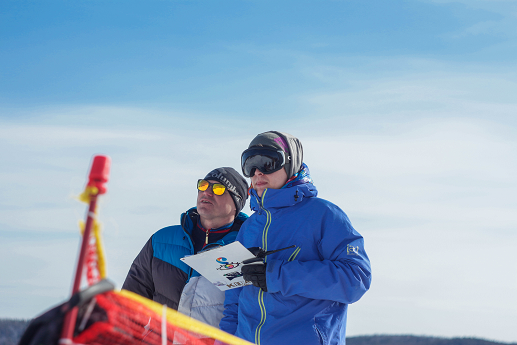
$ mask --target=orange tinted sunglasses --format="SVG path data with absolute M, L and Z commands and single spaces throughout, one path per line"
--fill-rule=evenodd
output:
M 200 191 L 205 191 L 211 186 L 212 186 L 212 190 L 215 195 L 221 195 L 225 193 L 226 188 L 223 184 L 217 183 L 211 183 L 203 179 L 199 179 L 197 185 L 197 189 Z

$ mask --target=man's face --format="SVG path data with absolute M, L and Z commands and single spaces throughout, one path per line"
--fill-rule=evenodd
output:
M 260 198 L 266 188 L 279 189 L 284 186 L 288 179 L 287 174 L 284 167 L 282 169 L 270 174 L 265 174 L 259 171 L 259 169 L 255 169 L 255 172 L 251 179 L 253 186 L 257 193 Z
M 222 195 L 214 195 L 211 184 L 205 191 L 198 191 L 197 202 L 197 210 L 199 214 L 203 219 L 213 221 L 220 219 L 224 219 L 235 216 L 236 212 L 236 208 L 229 191 L 226 189 Z M 211 183 L 220 183 L 220 182 L 213 180 L 207 180 Z

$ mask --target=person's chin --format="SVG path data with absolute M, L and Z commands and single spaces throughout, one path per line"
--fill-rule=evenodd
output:
M 264 191 L 267 187 L 265 186 L 259 186 L 261 187 L 256 187 L 255 189 L 257 193 L 258 196 L 261 197 Z

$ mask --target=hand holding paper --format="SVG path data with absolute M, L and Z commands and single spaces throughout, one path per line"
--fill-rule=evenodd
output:
M 264 251 L 262 248 L 254 247 L 246 249 L 240 242 L 236 241 L 228 245 L 201 252 L 195 255 L 184 257 L 181 260 L 194 269 L 215 285 L 222 291 L 252 284 L 261 288 L 263 287 L 244 279 L 241 269 L 245 266 L 254 266 L 245 270 L 252 270 L 258 265 L 247 265 L 249 264 L 263 261 L 265 256 L 283 250 L 295 247 L 294 245 L 289 247 L 268 251 Z M 265 285 L 265 265 L 261 264 L 264 268 L 260 279 L 256 277 L 255 281 L 260 280 L 264 287 L 264 291 L 267 291 Z M 252 280 L 254 279 L 251 275 L 248 279 Z
M 251 282 L 246 282 L 242 276 L 241 269 L 244 261 L 248 259 L 253 259 L 254 255 L 239 242 L 236 241 L 231 244 L 202 252 L 195 255 L 184 257 L 181 260 L 194 269 L 215 285 L 222 291 L 247 285 L 251 285 Z

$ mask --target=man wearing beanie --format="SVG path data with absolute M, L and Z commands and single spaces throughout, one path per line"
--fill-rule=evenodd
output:
M 184 256 L 228 244 L 234 241 L 243 222 L 247 219 L 247 215 L 240 212 L 246 203 L 248 186 L 245 179 L 233 168 L 222 167 L 213 170 L 197 182 L 197 205 L 181 215 L 180 224 L 166 227 L 156 232 L 148 241 L 133 262 L 122 288 L 133 292 L 167 306 L 210 325 L 217 327 L 222 316 L 224 297 L 223 292 L 180 260 Z
M 251 179 L 250 206 L 254 212 L 243 226 L 236 239 L 248 248 L 258 247 L 266 251 L 281 250 L 266 256 L 262 262 L 244 265 L 242 271 L 245 280 L 250 281 L 252 285 L 226 291 L 225 310 L 220 325 L 221 329 L 256 344 L 266 345 L 295 344 L 313 345 L 345 344 L 345 336 L 348 304 L 358 301 L 369 288 L 371 281 L 371 271 L 369 259 L 365 251 L 363 238 L 352 226 L 347 216 L 339 207 L 328 201 L 318 198 L 308 167 L 303 161 L 303 149 L 300 141 L 291 135 L 275 131 L 269 131 L 256 136 L 241 156 L 242 173 Z

